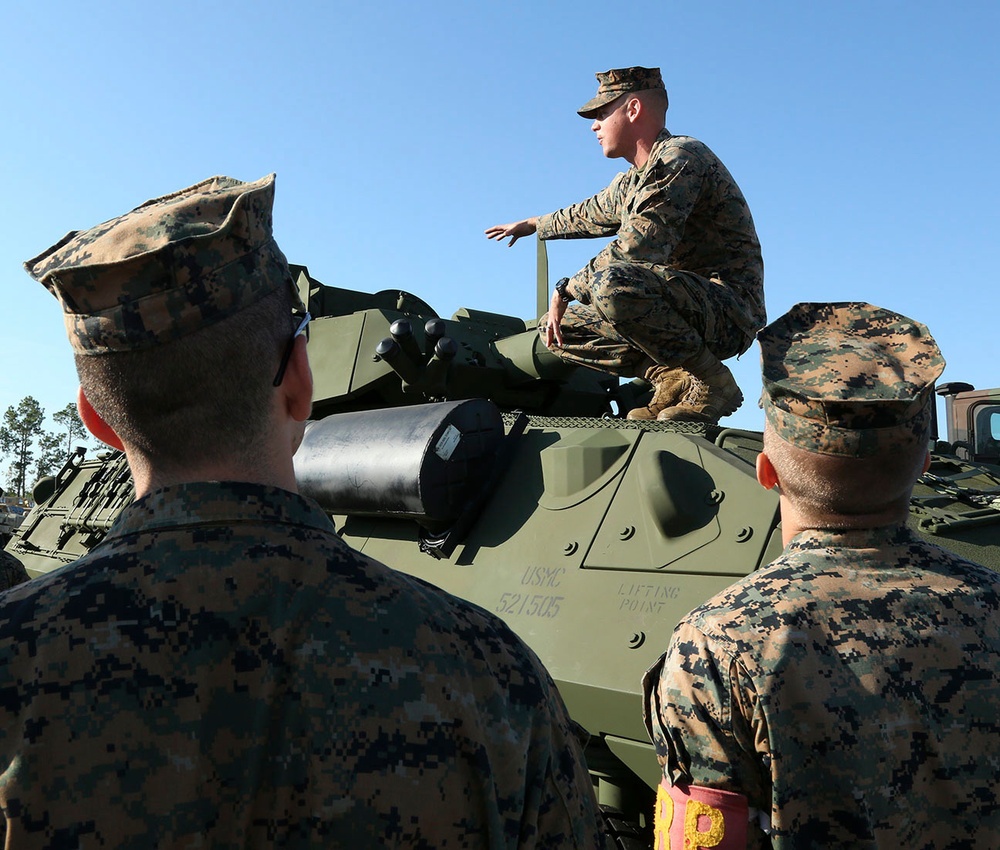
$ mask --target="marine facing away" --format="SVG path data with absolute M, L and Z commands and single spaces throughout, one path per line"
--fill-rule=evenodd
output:
M 126 451 L 138 497 L 86 557 L 0 595 L 0 804 L 7 847 L 449 847 L 602 847 L 603 829 L 578 738 L 553 683 L 535 656 L 499 619 L 463 601 L 361 555 L 344 544 L 321 507 L 297 494 L 292 459 L 310 411 L 313 384 L 306 347 L 308 321 L 272 232 L 273 175 L 252 183 L 217 177 L 152 201 L 88 231 L 72 233 L 25 266 L 60 300 L 81 383 L 79 403 L 84 422 L 97 437 Z
M 649 406 L 630 410 L 628 418 L 690 421 L 715 423 L 741 406 L 743 396 L 723 360 L 745 352 L 766 320 L 761 249 L 750 211 L 739 186 L 717 156 L 704 143 L 687 136 L 674 136 L 665 127 L 668 97 L 658 68 L 633 67 L 598 73 L 598 93 L 577 111 L 589 120 L 607 158 L 624 158 L 633 166 L 592 198 L 549 214 L 491 227 L 484 231 L 489 239 L 515 241 L 536 232 L 539 239 L 614 237 L 582 270 L 558 283 L 538 328 L 548 346 L 564 360 L 626 377 L 645 377 L 655 389 Z
M 806 850 L 843 846 L 863 850 L 1000 847 L 1000 575 L 922 540 L 906 526 L 914 481 L 927 469 L 933 386 L 945 362 L 924 324 L 867 303 L 798 304 L 759 334 L 763 365 L 764 448 L 756 463 L 759 483 L 779 491 L 784 552 L 775 562 L 737 582 L 682 619 L 665 654 L 644 681 L 647 726 L 665 772 L 655 809 L 658 833 L 673 836 L 698 804 L 712 810 L 697 831 L 726 832 L 713 846 Z

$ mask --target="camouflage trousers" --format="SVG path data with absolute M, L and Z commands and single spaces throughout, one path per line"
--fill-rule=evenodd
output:
M 633 264 L 617 264 L 595 273 L 590 304 L 574 303 L 569 305 L 561 324 L 564 345 L 550 349 L 564 360 L 624 377 L 642 376 L 650 364 L 676 365 L 697 354 L 704 345 L 721 360 L 743 353 L 753 342 L 755 331 L 736 292 L 721 281 L 708 279 L 693 273 L 657 266 L 649 267 Z M 539 333 L 546 337 L 547 313 L 539 321 Z

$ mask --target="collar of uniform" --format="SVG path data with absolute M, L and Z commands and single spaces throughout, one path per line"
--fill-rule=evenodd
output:
M 654 148 L 658 145 L 669 140 L 670 139 L 675 137 L 673 135 L 668 129 L 664 128 L 659 132 L 654 144 Z
M 653 160 L 658 156 L 659 148 L 674 137 L 665 127 L 659 133 L 650 150 L 648 158 L 641 168 L 635 169 L 637 173 L 642 174 Z
M 331 520 L 314 501 L 281 488 L 253 483 L 226 482 L 199 482 L 166 486 L 151 493 L 130 505 L 119 515 L 107 536 L 120 536 L 170 527 L 245 522 L 298 525 L 336 533 Z
M 905 545 L 913 541 L 913 534 L 905 524 L 899 524 L 872 528 L 852 529 L 807 529 L 794 536 L 785 548 L 785 555 L 794 550 L 834 548 L 839 549 L 871 549 Z

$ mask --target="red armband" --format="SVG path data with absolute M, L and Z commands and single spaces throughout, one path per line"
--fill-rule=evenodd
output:
M 654 816 L 654 850 L 708 850 L 713 847 L 722 850 L 744 850 L 747 846 L 748 816 L 749 811 L 747 798 L 741 794 L 707 787 L 672 785 L 664 778 L 658 788 Z

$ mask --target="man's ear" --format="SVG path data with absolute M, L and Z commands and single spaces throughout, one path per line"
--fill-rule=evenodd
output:
M 102 442 L 114 448 L 124 451 L 124 446 L 116 433 L 93 408 L 86 396 L 82 387 L 79 387 L 77 397 L 77 406 L 80 417 L 87 430 L 96 438 Z
M 313 380 L 307 352 L 307 341 L 303 335 L 295 339 L 293 349 L 282 385 L 285 389 L 289 415 L 297 421 L 301 422 L 307 420 L 311 413 L 313 389 Z
M 756 471 L 757 479 L 761 486 L 768 490 L 774 489 L 779 483 L 777 474 L 772 463 L 766 453 L 762 451 L 758 455 L 756 461 Z
M 924 459 L 923 466 L 921 475 L 927 472 L 931 464 L 931 454 L 929 450 Z

